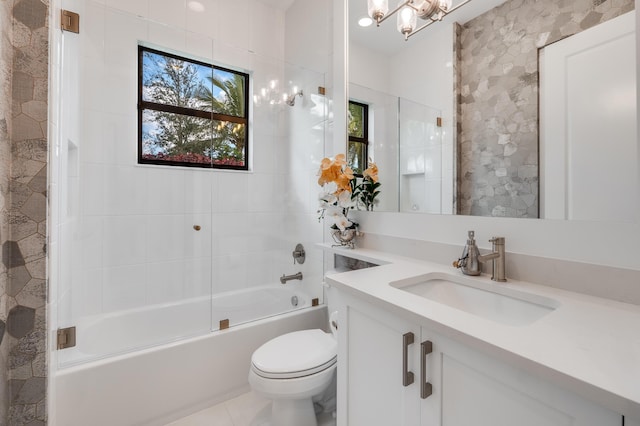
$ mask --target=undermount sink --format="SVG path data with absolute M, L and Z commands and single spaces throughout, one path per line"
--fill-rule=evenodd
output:
M 555 301 L 548 298 L 523 292 L 510 288 L 508 284 L 487 283 L 486 280 L 480 281 L 476 278 L 472 278 L 444 273 L 431 273 L 421 276 L 389 283 L 391 286 L 399 289 L 471 314 L 507 325 L 520 326 L 531 324 L 556 309 L 560 305 Z

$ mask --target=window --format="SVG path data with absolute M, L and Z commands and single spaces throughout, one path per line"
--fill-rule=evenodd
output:
M 367 168 L 368 154 L 368 105 L 349 100 L 348 117 L 348 138 L 347 161 L 349 165 L 356 175 L 362 175 L 362 172 Z
M 196 167 L 235 169 L 248 170 L 248 98 L 249 76 L 243 73 L 219 67 L 148 48 L 139 46 L 139 73 L 138 116 L 139 130 L 138 163 Z

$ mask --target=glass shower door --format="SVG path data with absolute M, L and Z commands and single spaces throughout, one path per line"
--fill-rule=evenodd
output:
M 194 171 L 176 168 L 141 165 L 137 163 L 138 126 L 137 120 L 138 66 L 137 46 L 140 40 L 182 39 L 184 46 L 188 41 L 203 50 L 214 51 L 212 39 L 152 22 L 144 18 L 110 8 L 98 1 L 84 1 L 76 4 L 82 17 L 80 34 L 62 33 L 58 148 L 55 155 L 58 196 L 57 220 L 58 238 L 57 275 L 53 278 L 58 280 L 58 324 L 60 328 L 76 327 L 76 346 L 58 351 L 58 364 L 62 367 L 156 345 L 211 331 L 212 234 L 211 223 L 213 178 L 210 170 Z
M 443 207 L 442 197 L 443 177 L 443 142 L 441 129 L 438 125 L 438 117 L 442 116 L 439 110 L 403 98 L 399 98 L 400 192 L 400 212 L 411 212 L 442 213 Z

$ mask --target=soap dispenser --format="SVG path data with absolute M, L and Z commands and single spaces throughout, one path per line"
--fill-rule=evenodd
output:
M 481 271 L 481 263 L 478 261 L 479 251 L 474 238 L 474 231 L 468 231 L 468 239 L 461 256 L 458 260 L 453 262 L 453 267 L 460 268 L 464 275 L 480 275 Z

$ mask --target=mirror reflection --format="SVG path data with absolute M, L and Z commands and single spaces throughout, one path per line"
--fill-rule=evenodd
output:
M 368 156 L 378 164 L 384 188 L 377 210 L 510 217 L 631 221 L 638 206 L 638 150 L 636 132 L 635 38 L 633 24 L 615 37 L 596 30 L 611 20 L 610 27 L 622 27 L 616 20 L 634 9 L 634 0 L 594 2 L 588 0 L 523 2 L 518 0 L 474 0 L 405 41 L 392 19 L 363 28 L 357 22 L 368 14 L 365 0 L 349 0 L 349 98 L 368 106 Z M 575 55 L 569 70 L 555 70 L 555 76 L 546 75 L 558 59 L 544 53 L 548 48 L 583 35 L 595 40 L 587 54 Z M 539 87 L 544 80 L 553 94 L 556 80 L 568 80 L 571 96 L 561 101 Z M 618 56 L 602 61 L 602 52 L 620 51 Z M 566 117 L 545 105 L 563 105 Z M 613 48 L 605 37 L 624 40 Z M 629 71 L 626 76 L 618 76 L 620 68 Z M 554 133 L 546 131 L 547 127 L 561 128 Z M 539 52 L 547 64 L 539 65 Z M 615 79 L 601 78 L 605 75 L 616 75 Z M 566 140 L 567 132 L 577 137 Z

